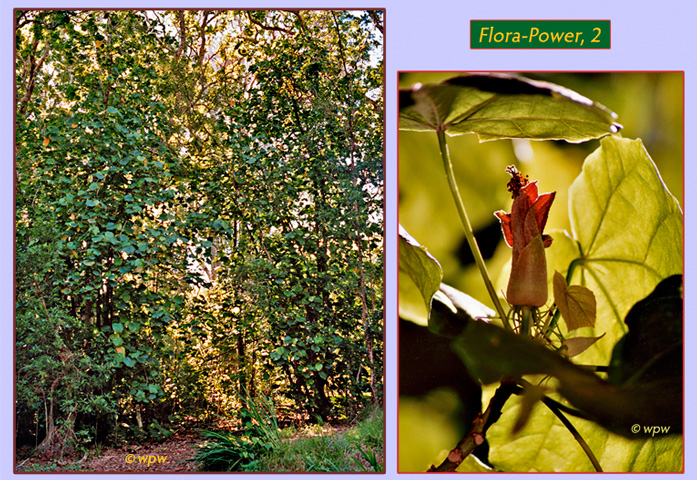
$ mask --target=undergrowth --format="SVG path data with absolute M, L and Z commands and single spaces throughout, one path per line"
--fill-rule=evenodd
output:
M 332 427 L 313 425 L 300 430 L 292 428 L 279 429 L 271 402 L 265 398 L 253 401 L 249 400 L 243 414 L 249 417 L 243 434 L 232 432 L 203 432 L 207 441 L 194 457 L 201 470 L 212 471 L 302 472 L 335 472 L 384 471 L 383 442 L 383 412 L 376 408 L 366 412 L 356 424 L 341 432 L 333 432 Z

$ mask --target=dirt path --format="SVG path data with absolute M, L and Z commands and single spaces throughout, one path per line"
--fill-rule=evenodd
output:
M 104 448 L 99 455 L 82 460 L 77 458 L 66 461 L 63 465 L 51 459 L 31 459 L 24 463 L 19 464 L 17 470 L 22 472 L 35 471 L 67 472 L 78 471 L 98 472 L 102 473 L 147 472 L 188 472 L 195 471 L 193 462 L 186 460 L 192 457 L 196 450 L 196 445 L 203 441 L 200 437 L 193 435 L 181 435 L 160 443 L 140 446 L 130 445 L 120 448 Z

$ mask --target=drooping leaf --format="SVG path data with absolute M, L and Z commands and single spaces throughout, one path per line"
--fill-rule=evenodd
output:
M 487 321 L 495 315 L 494 311 L 470 296 L 446 284 L 442 283 L 433 297 L 432 306 L 428 320 L 428 327 L 430 331 L 438 335 L 454 338 L 461 334 L 466 324 L 471 321 Z
M 524 138 L 540 140 L 564 140 L 575 143 L 604 136 L 617 131 L 622 127 L 614 122 L 616 115 L 601 105 L 597 104 L 573 91 L 548 82 L 535 81 L 513 74 L 470 74 L 456 77 L 434 85 L 418 85 L 409 90 L 400 90 L 400 128 L 405 130 L 426 131 L 445 131 L 450 135 L 477 133 L 481 141 L 506 138 Z
M 596 304 L 595 297 L 592 291 L 585 287 L 577 285 L 567 286 L 565 277 L 558 272 L 554 273 L 553 283 L 555 302 L 561 313 L 562 317 L 566 323 L 569 331 L 572 331 L 582 327 L 594 327 L 596 316 Z
M 531 384 L 525 386 L 522 393 L 522 400 L 520 404 L 521 406 L 517 419 L 511 431 L 513 435 L 521 431 L 525 426 L 529 420 L 532 412 L 534 408 L 538 403 L 547 393 L 547 389 L 543 387 Z
M 584 285 L 596 293 L 598 315 L 595 327 L 595 332 L 608 334 L 607 339 L 602 344 L 606 346 L 602 356 L 604 362 L 608 362 L 610 353 L 607 349 L 627 331 L 623 320 L 632 305 L 649 294 L 662 279 L 682 272 L 683 257 L 682 232 L 682 214 L 678 202 L 667 190 L 653 162 L 640 141 L 611 137 L 601 140 L 601 146 L 585 160 L 582 172 L 569 189 L 569 205 L 572 233 L 579 249 L 578 257 L 573 260 L 574 275 L 573 282 Z
M 602 338 L 605 334 L 597 337 L 574 337 L 565 339 L 562 344 L 565 349 L 565 354 L 569 357 L 573 357 L 578 355 L 582 353 L 592 346 L 596 342 Z
M 399 271 L 407 275 L 417 287 L 422 297 L 428 311 L 430 310 L 432 296 L 438 291 L 442 278 L 442 270 L 437 260 L 429 253 L 427 249 L 418 243 L 404 228 L 400 226 L 399 235 Z M 402 296 L 400 292 L 400 303 Z

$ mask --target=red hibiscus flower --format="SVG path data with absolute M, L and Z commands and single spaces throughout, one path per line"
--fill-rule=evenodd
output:
M 510 215 L 502 211 L 494 212 L 500 221 L 506 243 L 513 248 L 511 273 L 507 289 L 507 300 L 512 305 L 538 307 L 545 304 L 548 296 L 546 262 L 544 248 L 550 246 L 552 242 L 551 236 L 543 234 L 549 211 L 555 196 L 556 192 L 538 194 L 537 181 L 528 182 L 527 176 L 523 176 L 512 166 L 505 170 L 513 176 L 507 188 L 513 195 L 513 203 Z

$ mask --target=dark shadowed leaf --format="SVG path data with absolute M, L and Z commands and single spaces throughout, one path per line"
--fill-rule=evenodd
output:
M 616 115 L 606 108 L 570 90 L 551 83 L 532 80 L 513 74 L 496 73 L 492 74 L 469 74 L 453 78 L 437 84 L 423 85 L 400 91 L 400 128 L 405 130 L 424 131 L 445 131 L 450 135 L 476 133 L 482 141 L 505 138 L 523 138 L 539 140 L 562 140 L 577 143 L 604 136 L 619 130 L 621 126 L 614 122 Z
M 433 297 L 432 306 L 428 320 L 428 327 L 432 332 L 442 336 L 454 338 L 461 334 L 467 322 L 476 320 L 483 321 L 487 321 L 495 315 L 494 311 L 470 296 L 448 285 L 442 283 L 439 289 Z
M 631 332 L 616 346 L 607 382 L 595 374 L 572 363 L 533 340 L 519 336 L 484 322 L 468 322 L 454 345 L 472 374 L 485 384 L 507 379 L 516 379 L 525 375 L 538 374 L 553 376 L 559 381 L 558 392 L 574 406 L 605 427 L 623 436 L 634 438 L 652 433 L 642 430 L 638 432 L 630 430 L 635 425 L 661 425 L 667 427 L 670 433 L 680 433 L 682 429 L 682 308 L 681 277 L 674 276 L 661 283 L 654 293 L 637 304 L 626 318 Z

